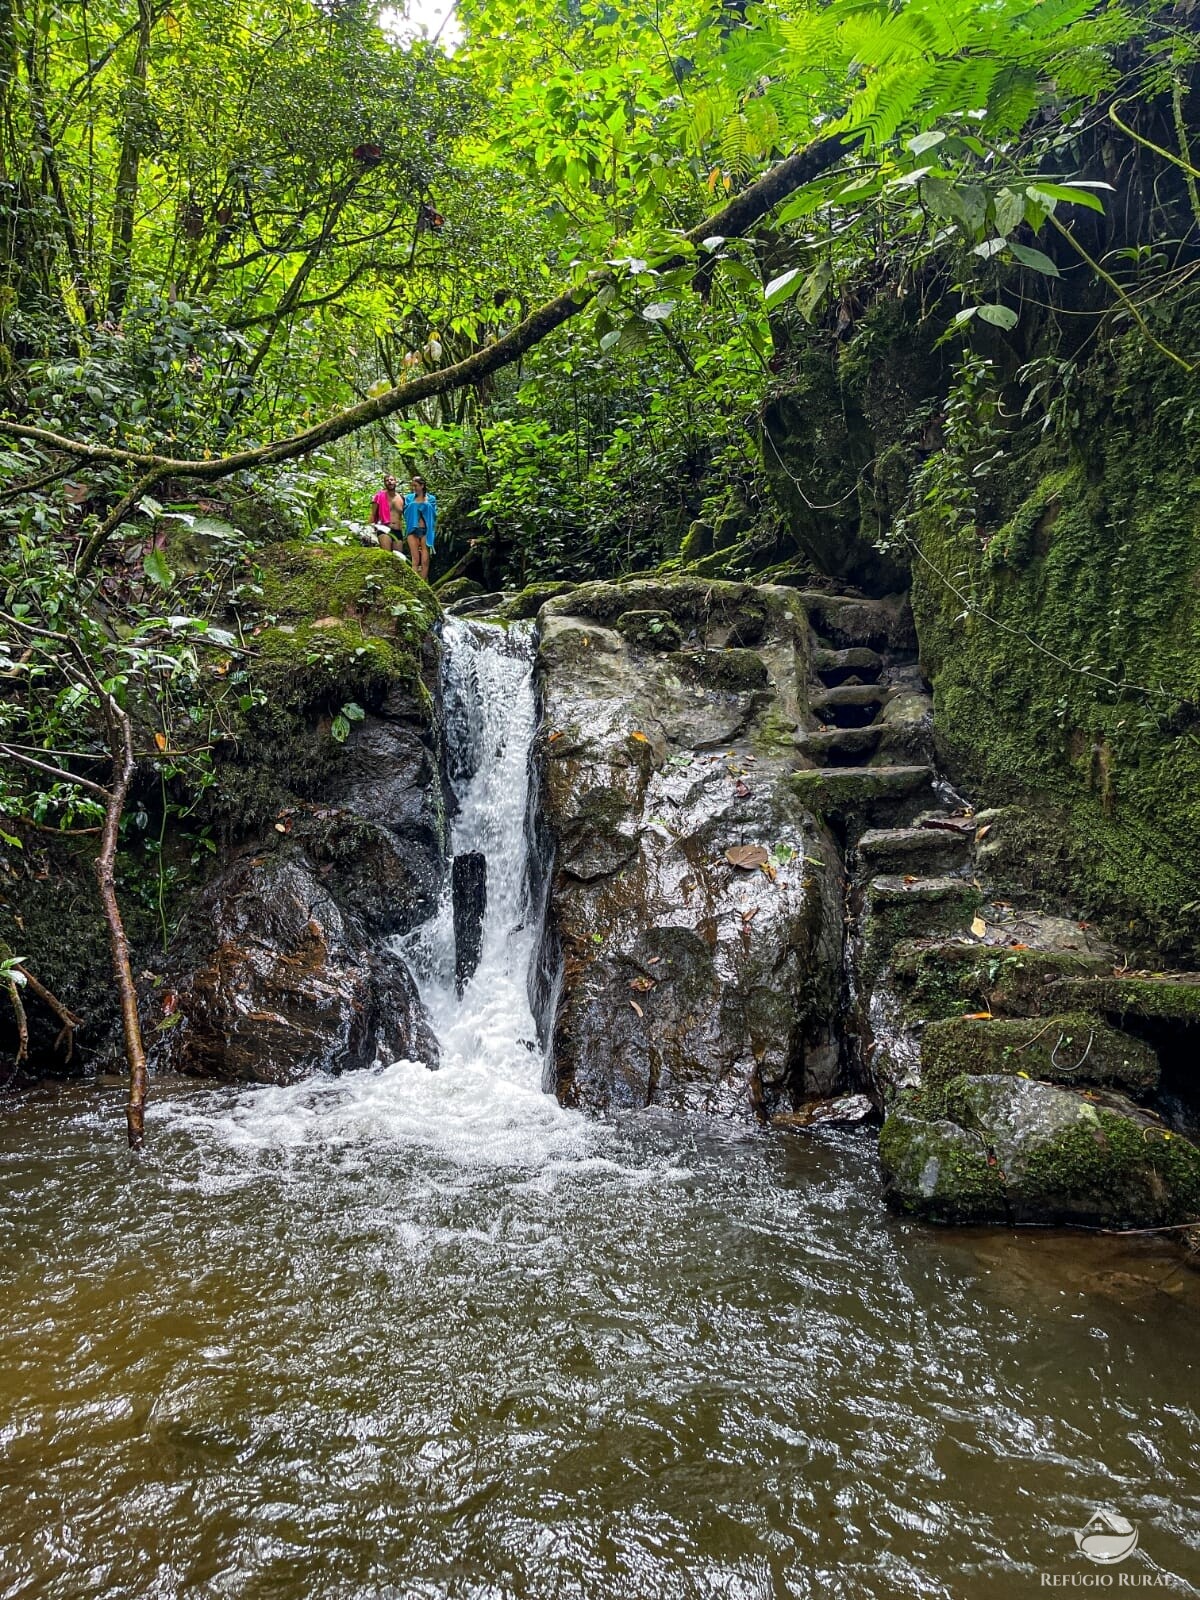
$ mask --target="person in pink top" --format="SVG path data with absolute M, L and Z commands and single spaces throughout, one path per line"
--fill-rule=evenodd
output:
M 373 496 L 373 509 L 369 524 L 383 549 L 392 550 L 397 547 L 392 535 L 393 517 L 403 505 L 402 497 L 397 497 L 397 479 L 388 473 L 383 480 L 383 488 Z

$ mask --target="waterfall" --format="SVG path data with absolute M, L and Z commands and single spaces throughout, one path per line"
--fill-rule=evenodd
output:
M 521 626 L 506 632 L 494 626 L 449 620 L 444 632 L 443 689 L 446 764 L 452 800 L 450 851 L 453 859 L 478 852 L 486 861 L 486 899 L 478 966 L 459 995 L 455 980 L 455 932 L 452 886 L 448 877 L 433 918 L 397 945 L 415 975 L 447 1065 L 485 1054 L 499 1066 L 506 1062 L 527 1073 L 539 1051 L 537 1030 L 528 995 L 530 967 L 538 946 L 538 918 L 532 914 L 529 868 L 530 749 L 537 722 L 531 631 Z
M 530 750 L 538 718 L 531 631 L 449 620 L 444 632 L 443 693 L 451 857 L 477 851 L 487 858 L 487 897 L 478 967 L 459 995 L 455 981 L 454 920 L 450 870 L 432 918 L 392 946 L 414 975 L 441 1049 L 438 1071 L 406 1059 L 335 1077 L 318 1076 L 287 1087 L 239 1091 L 221 1116 L 200 1115 L 195 1105 L 180 1106 L 179 1118 L 247 1149 L 359 1147 L 377 1140 L 390 1147 L 418 1146 L 429 1160 L 469 1184 L 472 1170 L 505 1167 L 551 1174 L 559 1164 L 596 1160 L 599 1130 L 543 1091 L 543 1054 L 530 998 L 531 976 L 538 964 L 543 895 L 531 881 Z

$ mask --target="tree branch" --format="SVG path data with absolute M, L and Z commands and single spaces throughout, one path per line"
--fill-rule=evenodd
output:
M 384 394 L 349 407 L 324 422 L 277 441 L 209 460 L 191 460 L 75 440 L 41 428 L 0 417 L 0 434 L 33 440 L 84 461 L 116 463 L 153 472 L 156 477 L 188 477 L 211 482 L 248 469 L 269 466 L 301 456 L 431 397 L 477 383 L 515 361 L 586 307 L 606 279 L 601 274 L 592 283 L 568 290 L 537 308 L 505 336 L 457 363 L 400 384 Z M 683 237 L 690 249 L 700 248 L 708 237 L 740 237 L 795 189 L 817 177 L 845 153 L 848 141 L 835 135 L 790 156 Z M 677 265 L 690 258 L 682 255 L 661 265 Z M 98 550 L 104 541 L 92 536 Z
M 0 753 L 20 764 L 56 780 L 74 785 L 96 795 L 107 803 L 110 797 L 109 791 L 91 780 L 74 774 L 64 769 L 47 764 L 25 754 L 7 743 L 0 743 Z

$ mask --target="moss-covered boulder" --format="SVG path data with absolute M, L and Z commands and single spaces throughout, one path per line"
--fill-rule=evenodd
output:
M 1152 1091 L 1158 1082 L 1159 1066 L 1155 1053 L 1148 1045 L 1082 1012 L 1030 1019 L 957 1017 L 930 1023 L 923 1032 L 921 1044 L 922 1080 L 928 1088 L 939 1088 L 958 1075 L 1014 1074 L 1066 1085 L 1082 1084 L 1116 1088 L 1142 1096 Z
M 570 593 L 577 586 L 569 581 L 541 581 L 528 585 L 504 603 L 497 614 L 497 620 L 506 623 L 533 619 L 547 601 Z
M 906 1092 L 881 1131 L 880 1152 L 886 1197 L 895 1208 L 935 1222 L 1065 1223 L 1114 1228 L 1166 1226 L 1200 1219 L 1200 1149 L 1119 1094 L 1094 1091 L 1089 1093 L 1006 1074 L 954 1078 L 936 1095 Z

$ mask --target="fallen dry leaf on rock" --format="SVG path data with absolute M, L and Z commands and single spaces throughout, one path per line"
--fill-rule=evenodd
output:
M 642 1007 L 635 1001 L 632 999 L 628 1002 L 639 1018 L 643 1018 L 644 1014 Z
M 742 870 L 753 870 L 766 865 L 770 855 L 764 846 L 753 844 L 744 844 L 732 847 L 726 851 L 726 858 L 733 866 Z
M 642 975 L 631 980 L 630 987 L 641 993 L 650 992 L 655 986 L 655 980 L 648 976 Z

